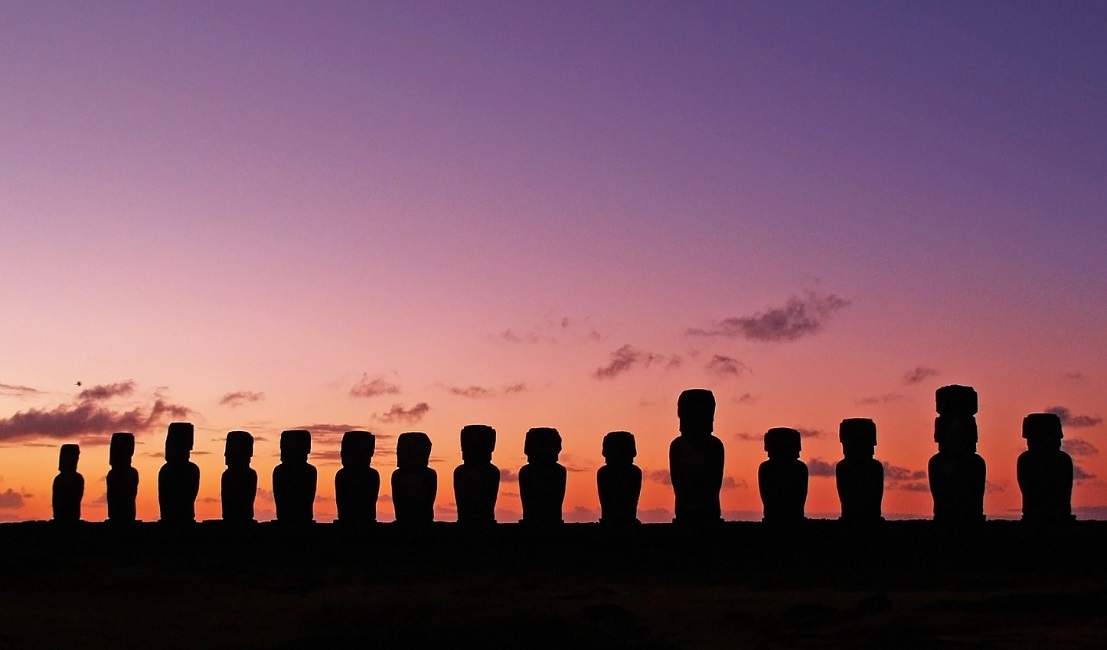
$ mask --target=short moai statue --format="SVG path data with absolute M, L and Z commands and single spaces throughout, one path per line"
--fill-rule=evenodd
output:
M 272 480 L 277 521 L 283 524 L 299 525 L 312 523 L 314 519 L 313 509 L 317 486 L 317 469 L 308 462 L 311 446 L 310 432 L 306 430 L 287 430 L 282 432 L 280 439 L 280 463 L 273 469 Z
M 138 471 L 131 465 L 135 447 L 135 439 L 133 433 L 125 432 L 118 432 L 113 434 L 110 440 L 109 457 L 110 468 L 106 477 L 107 521 L 113 524 L 122 524 L 133 523 L 136 518 L 136 501 L 139 479 Z
M 405 432 L 398 437 L 396 450 L 397 458 L 397 467 L 391 477 L 392 496 L 396 522 L 402 524 L 431 524 L 434 520 L 434 504 L 437 493 L 437 473 L 428 466 L 433 443 L 425 432 Z
M 375 450 L 375 438 L 371 432 L 357 430 L 345 432 L 342 439 L 340 453 L 342 466 L 335 475 L 335 491 L 338 523 L 345 525 L 364 525 L 376 522 L 376 507 L 380 486 L 380 479 L 378 471 L 370 466 Z
M 720 439 L 713 435 L 715 407 L 715 399 L 711 391 L 704 389 L 687 389 L 679 396 L 677 408 L 681 434 L 671 442 L 669 453 L 670 475 L 675 497 L 675 514 L 674 523 L 698 525 L 721 522 L 720 493 L 723 481 L 724 447 Z
M 566 488 L 567 472 L 565 467 L 558 463 L 558 458 L 562 448 L 562 439 L 557 429 L 548 427 L 531 428 L 526 434 L 524 444 L 524 452 L 528 461 L 519 471 L 520 498 L 523 510 L 521 524 L 546 525 L 563 523 L 562 510 Z
M 956 525 L 981 522 L 985 519 L 983 506 L 986 483 L 986 463 L 976 452 L 978 434 L 975 416 L 978 411 L 978 397 L 976 391 L 969 386 L 951 385 L 937 389 L 936 404 L 938 416 L 935 420 L 935 440 L 938 444 L 938 453 L 932 456 L 928 464 L 928 474 L 934 505 L 934 522 Z
M 874 523 L 882 520 L 881 508 L 884 484 L 884 468 L 881 462 L 874 458 L 877 435 L 875 423 L 867 418 L 850 418 L 840 422 L 839 435 L 844 457 L 836 466 L 836 483 L 841 506 L 841 520 L 851 523 Z
M 497 500 L 500 478 L 500 471 L 491 461 L 496 442 L 496 431 L 489 425 L 471 424 L 463 427 L 460 433 L 460 442 L 463 462 L 455 468 L 453 476 L 455 498 L 459 524 L 468 525 L 489 525 L 495 523 L 495 508 Z
M 77 471 L 80 452 L 79 446 L 75 444 L 62 444 L 59 451 L 59 472 L 53 481 L 52 490 L 52 504 L 53 518 L 55 522 L 69 523 L 78 522 L 81 516 L 81 503 L 84 491 L 84 479 Z
M 224 522 L 237 524 L 254 522 L 254 505 L 257 487 L 257 473 L 250 465 L 253 452 L 254 440 L 252 435 L 245 431 L 232 431 L 227 434 L 225 445 L 225 458 L 226 468 L 221 477 L 221 494 L 222 518 Z
M 640 523 L 637 517 L 637 511 L 642 482 L 642 471 L 634 463 L 636 452 L 635 438 L 629 431 L 612 431 L 603 436 L 602 453 L 606 463 L 597 471 L 597 482 L 601 511 L 600 523 L 607 525 L 627 525 Z
M 764 447 L 769 458 L 761 464 L 758 471 L 758 483 L 763 506 L 763 518 L 766 523 L 794 523 L 803 521 L 805 517 L 804 509 L 808 490 L 808 471 L 806 466 L 799 458 L 801 447 L 801 436 L 798 430 L 790 428 L 772 428 L 767 431 L 764 437 Z
M 175 524 L 195 522 L 195 501 L 199 491 L 200 472 L 198 467 L 189 460 L 194 442 L 194 426 L 187 422 L 174 422 L 169 425 L 165 445 L 165 462 L 158 474 L 158 493 L 161 521 Z
M 1074 466 L 1071 457 L 1061 449 L 1063 435 L 1061 418 L 1053 413 L 1031 413 L 1024 418 L 1022 431 L 1028 447 L 1019 457 L 1017 463 L 1017 479 L 1023 498 L 1023 521 L 1038 523 L 1058 523 L 1072 520 L 1071 497 L 1074 475 Z

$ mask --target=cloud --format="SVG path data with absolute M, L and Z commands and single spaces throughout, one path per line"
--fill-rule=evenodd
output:
M 129 395 L 133 393 L 135 386 L 134 380 L 126 380 L 128 381 L 102 385 L 96 385 L 92 387 L 81 391 L 77 398 L 82 401 L 103 401 L 116 397 Z
M 398 394 L 400 390 L 398 386 L 389 382 L 382 377 L 369 378 L 367 373 L 363 373 L 361 378 L 349 391 L 350 397 L 367 398 L 371 398 L 382 395 Z
M 314 424 L 299 425 L 291 428 L 309 430 L 312 434 L 329 435 L 338 435 L 343 434 L 348 431 L 360 431 L 367 430 L 367 427 L 361 425 L 345 424 L 318 423 Z M 374 434 L 374 437 L 378 439 L 391 437 Z
M 566 513 L 564 517 L 565 521 L 574 523 L 585 522 L 594 522 L 599 519 L 599 515 L 595 510 L 581 506 L 576 506 Z
M 1045 412 L 1056 414 L 1060 419 L 1063 426 L 1077 428 L 1095 427 L 1103 422 L 1103 418 L 1099 416 L 1083 415 L 1074 415 L 1069 408 L 1062 406 L 1051 406 L 1045 409 Z
M 1091 456 L 1098 454 L 1098 448 L 1088 441 L 1078 438 L 1065 438 L 1062 443 L 1063 449 L 1073 456 Z
M 1073 473 L 1074 482 L 1082 482 L 1092 480 L 1096 478 L 1096 475 L 1087 471 L 1078 464 L 1074 464 Z
M 886 393 L 878 395 L 861 398 L 855 402 L 859 405 L 873 405 L 886 404 L 900 401 L 906 398 L 904 395 L 897 393 Z
M 0 509 L 14 510 L 21 509 L 25 504 L 25 498 L 31 497 L 32 495 L 14 491 L 10 488 L 0 493 Z
M 495 396 L 496 392 L 494 389 L 484 387 L 476 385 L 472 385 L 465 387 L 451 386 L 447 386 L 447 390 L 454 395 L 470 399 L 482 399 Z
M 251 403 L 263 400 L 265 396 L 263 392 L 259 392 L 242 390 L 231 392 L 224 394 L 220 400 L 219 404 L 224 406 L 235 407 L 239 406 L 245 403 Z
M 830 477 L 835 476 L 835 464 L 824 461 L 818 458 L 812 458 L 807 463 L 809 475 L 816 477 Z
M 674 517 L 672 510 L 661 508 L 652 508 L 650 509 L 639 510 L 638 516 L 639 520 L 645 523 L 671 523 Z
M 800 434 L 801 438 L 805 439 L 810 438 L 821 438 L 825 436 L 825 432 L 821 430 L 817 429 L 805 428 L 797 428 Z
M 924 366 L 918 366 L 904 373 L 903 380 L 904 384 L 909 385 L 913 385 L 921 383 L 930 378 L 937 376 L 940 372 L 936 369 Z
M 756 397 L 750 393 L 747 392 L 731 399 L 734 403 L 746 405 L 756 402 Z
M 500 332 L 495 335 L 495 339 L 502 342 L 514 344 L 518 344 L 523 343 L 527 344 L 550 343 L 556 343 L 556 339 L 533 331 L 517 332 L 510 328 Z
M 885 483 L 890 485 L 901 482 L 925 480 L 928 473 L 924 470 L 912 470 L 885 462 L 883 462 Z
M 894 489 L 912 492 L 929 492 L 930 490 L 929 483 L 920 481 L 916 481 L 914 482 L 909 482 L 897 484 Z
M 23 397 L 40 394 L 44 392 L 32 387 L 21 385 L 0 383 L 0 395 L 14 397 Z
M 744 363 L 731 357 L 723 355 L 715 354 L 705 366 L 706 370 L 713 374 L 725 377 L 729 376 L 738 377 L 750 372 L 750 368 Z
M 500 473 L 501 481 L 513 483 L 518 482 L 519 478 L 517 471 L 506 468 L 501 468 Z
M 743 479 L 735 479 L 734 477 L 726 476 L 723 480 L 721 488 L 723 491 L 738 489 L 744 489 L 748 487 L 747 482 Z
M 637 367 L 647 368 L 656 363 L 664 364 L 668 368 L 679 367 L 683 360 L 678 356 L 668 356 L 639 350 L 627 343 L 610 354 L 610 359 L 607 364 L 596 369 L 592 375 L 598 380 L 613 379 Z
M 1082 372 L 1067 372 L 1063 374 L 1064 379 L 1071 381 L 1078 382 L 1084 381 L 1086 379 L 1086 375 Z
M 809 290 L 804 295 L 791 297 L 784 305 L 746 316 L 727 318 L 706 329 L 690 328 L 685 333 L 691 336 L 705 336 L 738 337 L 759 342 L 791 342 L 820 331 L 835 312 L 849 305 L 849 301 L 834 294 L 820 294 Z
M 34 409 L 18 412 L 9 417 L 0 419 L 0 440 L 10 441 L 37 438 L 65 439 L 83 436 L 105 435 L 117 431 L 146 432 L 170 418 L 180 419 L 188 416 L 192 412 L 188 408 L 157 399 L 149 410 L 140 407 L 125 411 L 117 411 L 99 405 L 92 401 L 84 401 L 75 405 L 63 404 L 51 409 Z
M 373 416 L 379 421 L 385 423 L 398 423 L 411 424 L 420 421 L 430 409 L 429 405 L 425 402 L 419 402 L 410 408 L 406 408 L 401 404 L 394 404 L 388 411 Z
M 515 394 L 524 392 L 528 390 L 527 384 L 523 382 L 517 382 L 504 387 L 503 392 L 505 394 Z
M 646 473 L 647 480 L 659 483 L 665 485 L 671 485 L 671 476 L 669 470 L 654 470 Z

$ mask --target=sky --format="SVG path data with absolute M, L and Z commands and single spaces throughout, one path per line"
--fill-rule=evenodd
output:
M 452 474 L 462 425 L 487 422 L 499 432 L 494 461 L 504 472 L 497 513 L 505 522 L 519 518 L 517 472 L 528 427 L 555 426 L 563 433 L 567 520 L 595 521 L 601 438 L 609 430 L 633 431 L 645 477 L 639 515 L 649 522 L 672 518 L 666 448 L 677 432 L 676 397 L 686 387 L 710 387 L 717 397 L 716 433 L 727 448 L 722 505 L 727 519 L 759 519 L 756 467 L 765 457 L 759 437 L 771 426 L 800 427 L 811 480 L 807 513 L 833 517 L 839 507 L 832 477 L 840 419 L 871 416 L 879 426 L 877 457 L 887 463 L 884 511 L 893 516 L 928 516 L 925 464 L 933 452 L 934 389 L 949 382 L 974 385 L 980 393 L 980 453 L 988 463 L 987 515 L 1017 518 L 1022 501 L 1014 475 L 1023 414 L 1051 408 L 1064 415 L 1066 446 L 1079 467 L 1073 500 L 1080 517 L 1106 516 L 1107 312 L 1107 5 L 1100 3 L 723 2 L 546 3 L 12 2 L 0 9 L 0 520 L 47 519 L 59 444 L 81 442 L 85 519 L 103 519 L 108 434 L 123 429 L 138 434 L 139 518 L 157 519 L 156 479 L 168 421 L 195 422 L 199 519 L 217 518 L 223 439 L 232 428 L 254 433 L 259 518 L 272 518 L 271 477 L 282 429 L 309 427 L 320 475 L 316 519 L 334 518 L 333 480 L 341 431 L 363 427 L 378 434 L 379 517 L 392 518 L 388 486 L 396 434 L 413 429 L 429 432 L 438 479 L 437 517 L 453 520 Z

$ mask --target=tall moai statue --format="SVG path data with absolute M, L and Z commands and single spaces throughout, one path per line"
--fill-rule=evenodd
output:
M 380 486 L 380 479 L 378 471 L 370 466 L 375 450 L 375 437 L 369 431 L 345 431 L 341 444 L 341 467 L 335 475 L 335 490 L 338 524 L 362 525 L 376 522 L 376 507 Z
M 805 519 L 804 509 L 808 490 L 808 471 L 806 466 L 799 458 L 801 447 L 801 435 L 797 429 L 777 427 L 769 429 L 764 436 L 764 447 L 769 458 L 760 465 L 758 473 L 758 483 L 763 506 L 763 518 L 766 523 L 791 523 L 800 522 Z
M 928 462 L 928 473 L 934 504 L 934 520 L 941 523 L 956 524 L 980 522 L 984 520 L 983 506 L 986 483 L 986 463 L 976 452 L 978 437 L 975 415 L 978 411 L 978 397 L 976 391 L 969 386 L 951 385 L 937 389 L 936 396 L 935 440 L 939 450 Z
M 496 442 L 496 431 L 489 425 L 471 424 L 463 427 L 460 433 L 460 442 L 462 454 L 462 463 L 455 468 L 453 476 L 454 491 L 459 524 L 470 525 L 489 525 L 495 523 L 495 510 L 500 480 L 500 471 L 491 461 Z
M 882 520 L 881 508 L 884 485 L 884 468 L 882 463 L 874 458 L 877 435 L 875 423 L 867 418 L 851 418 L 840 421 L 839 435 L 844 457 L 836 466 L 836 483 L 841 506 L 841 520 L 852 523 L 872 523 Z
M 280 439 L 280 463 L 273 469 L 272 480 L 277 521 L 283 524 L 308 524 L 314 521 L 313 507 L 317 486 L 317 469 L 308 462 L 311 446 L 310 432 L 306 430 L 287 430 L 282 432 Z
M 519 471 L 520 498 L 522 506 L 522 523 L 537 525 L 559 524 L 563 522 L 562 510 L 566 487 L 567 472 L 565 467 L 558 463 L 558 458 L 562 448 L 562 439 L 557 429 L 548 427 L 540 427 L 529 429 L 525 436 L 524 451 L 528 461 Z
M 715 407 L 715 399 L 711 391 L 704 389 L 687 389 L 680 394 L 677 407 L 681 434 L 671 442 L 669 453 L 670 476 L 675 496 L 675 524 L 705 524 L 721 522 L 720 493 L 723 481 L 724 447 L 720 439 L 713 435 Z
M 139 479 L 138 471 L 131 465 L 135 447 L 135 439 L 133 433 L 125 432 L 118 432 L 113 434 L 110 440 L 109 457 L 110 468 L 106 477 L 107 521 L 113 524 L 132 523 L 136 520 L 136 501 Z
M 59 450 L 59 472 L 53 481 L 52 490 L 52 504 L 53 518 L 55 522 L 71 523 L 79 521 L 81 517 L 81 503 L 84 491 L 84 479 L 77 471 L 80 452 L 79 446 L 75 444 L 62 444 Z
M 254 437 L 246 431 L 232 431 L 227 434 L 225 445 L 225 458 L 226 468 L 221 477 L 221 501 L 223 522 L 232 523 L 248 523 L 254 521 L 254 508 L 257 486 L 257 473 L 250 465 L 253 453 Z
M 158 493 L 161 521 L 168 523 L 190 523 L 195 521 L 195 501 L 198 494 L 200 475 L 199 468 L 189 460 L 194 442 L 194 426 L 187 422 L 174 422 L 169 424 L 165 445 L 165 462 L 158 474 Z
M 1074 474 L 1073 462 L 1070 456 L 1061 449 L 1063 434 L 1061 421 L 1058 415 L 1051 413 L 1031 413 L 1024 418 L 1022 430 L 1028 449 L 1019 456 L 1017 463 L 1017 478 L 1023 498 L 1023 521 L 1039 523 L 1054 523 L 1072 520 L 1071 497 Z
M 600 524 L 625 525 L 640 523 L 637 517 L 637 511 L 642 482 L 642 472 L 634 463 L 636 452 L 635 438 L 629 431 L 612 431 L 603 436 L 602 453 L 606 463 L 597 471 L 597 483 L 601 508 Z
M 392 496 L 396 522 L 403 524 L 430 524 L 434 519 L 434 503 L 437 493 L 437 473 L 428 466 L 433 443 L 425 432 L 407 432 L 400 435 L 397 441 L 397 467 L 391 477 Z

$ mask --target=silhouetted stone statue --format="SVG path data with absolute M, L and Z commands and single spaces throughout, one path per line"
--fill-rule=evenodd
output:
M 313 507 L 317 486 L 317 469 L 308 463 L 311 446 L 310 432 L 306 430 L 287 430 L 282 432 L 280 439 L 280 463 L 273 470 L 273 491 L 277 520 L 283 524 L 308 524 L 314 521 Z
M 789 428 L 772 428 L 767 431 L 764 437 L 764 446 L 769 458 L 760 465 L 758 473 L 759 488 L 764 510 L 763 517 L 766 523 L 791 523 L 803 521 L 805 517 L 804 510 L 808 487 L 808 471 L 806 465 L 799 459 L 801 437 L 799 431 Z
M 434 503 L 437 492 L 437 474 L 429 465 L 432 443 L 425 432 L 408 432 L 400 435 L 397 441 L 397 468 L 391 476 L 391 486 L 396 522 L 404 524 L 428 524 L 434 521 Z
M 642 472 L 634 463 L 636 452 L 635 437 L 628 431 L 613 431 L 605 435 L 602 444 L 602 452 L 606 464 L 598 469 L 597 481 L 601 511 L 600 523 L 615 525 L 638 524 L 637 511 L 642 481 Z
M 841 507 L 841 520 L 853 523 L 870 523 L 882 520 L 881 510 L 884 482 L 884 467 L 874 456 L 876 441 L 876 426 L 872 420 L 863 418 L 852 418 L 841 421 L 839 429 L 839 435 L 844 457 L 836 466 L 836 481 Z
M 337 512 L 337 521 L 342 524 L 368 524 L 376 521 L 376 505 L 380 487 L 380 479 L 378 471 L 370 466 L 375 450 L 375 437 L 369 431 L 349 431 L 344 434 L 341 445 L 341 467 L 335 475 L 335 492 Z
M 168 523 L 190 523 L 195 521 L 195 500 L 198 494 L 200 474 L 198 467 L 189 460 L 194 442 L 194 429 L 192 424 L 187 422 L 174 422 L 169 425 L 165 445 L 165 463 L 159 471 L 158 478 L 158 493 L 161 521 Z
M 469 525 L 486 525 L 495 523 L 495 509 L 500 479 L 500 471 L 491 461 L 496 441 L 496 432 L 491 426 L 474 424 L 463 427 L 460 433 L 460 440 L 462 455 L 462 464 L 455 468 L 453 475 L 455 498 L 459 523 Z
M 227 434 L 225 445 L 225 460 L 227 468 L 223 473 L 221 479 L 222 520 L 229 523 L 246 523 L 254 521 L 254 505 L 257 487 L 257 473 L 250 465 L 253 452 L 254 439 L 251 434 L 245 431 L 232 431 Z
M 84 491 L 84 479 L 77 471 L 80 451 L 78 444 L 62 444 L 59 451 L 59 472 L 53 481 L 52 492 L 52 501 L 53 519 L 57 522 L 71 523 L 79 521 L 81 516 L 81 502 Z
M 527 463 L 519 471 L 520 498 L 522 505 L 522 523 L 539 525 L 558 524 L 562 523 L 562 509 L 566 486 L 567 470 L 557 462 L 562 448 L 562 440 L 556 428 L 541 427 L 528 430 L 524 444 L 524 452 L 527 457 Z
M 958 524 L 984 521 L 983 503 L 986 484 L 986 464 L 976 452 L 978 436 L 975 415 L 978 409 L 978 398 L 975 390 L 966 386 L 952 385 L 939 388 L 936 393 L 936 406 L 939 414 L 935 421 L 935 440 L 938 444 L 938 452 L 928 462 L 928 473 L 934 504 L 934 522 Z
M 1063 435 L 1060 417 L 1053 413 L 1032 413 L 1025 417 L 1023 423 L 1023 436 L 1027 442 L 1028 449 L 1019 456 L 1017 463 L 1017 478 L 1023 497 L 1023 520 L 1038 523 L 1054 523 L 1072 520 L 1071 499 L 1074 473 L 1073 462 L 1070 456 L 1060 448 Z
M 118 432 L 113 434 L 110 441 L 109 456 L 110 467 L 106 479 L 107 520 L 114 524 L 135 522 L 136 517 L 136 500 L 139 478 L 137 470 L 131 466 L 135 444 L 134 434 L 126 432 Z
M 675 496 L 675 523 L 688 524 L 716 523 L 721 521 L 720 492 L 723 480 L 724 450 L 722 442 L 712 434 L 715 409 L 715 400 L 712 393 L 705 389 L 689 389 L 682 392 L 678 400 L 678 415 L 680 422 L 680 435 L 672 441 L 669 451 L 670 476 Z

